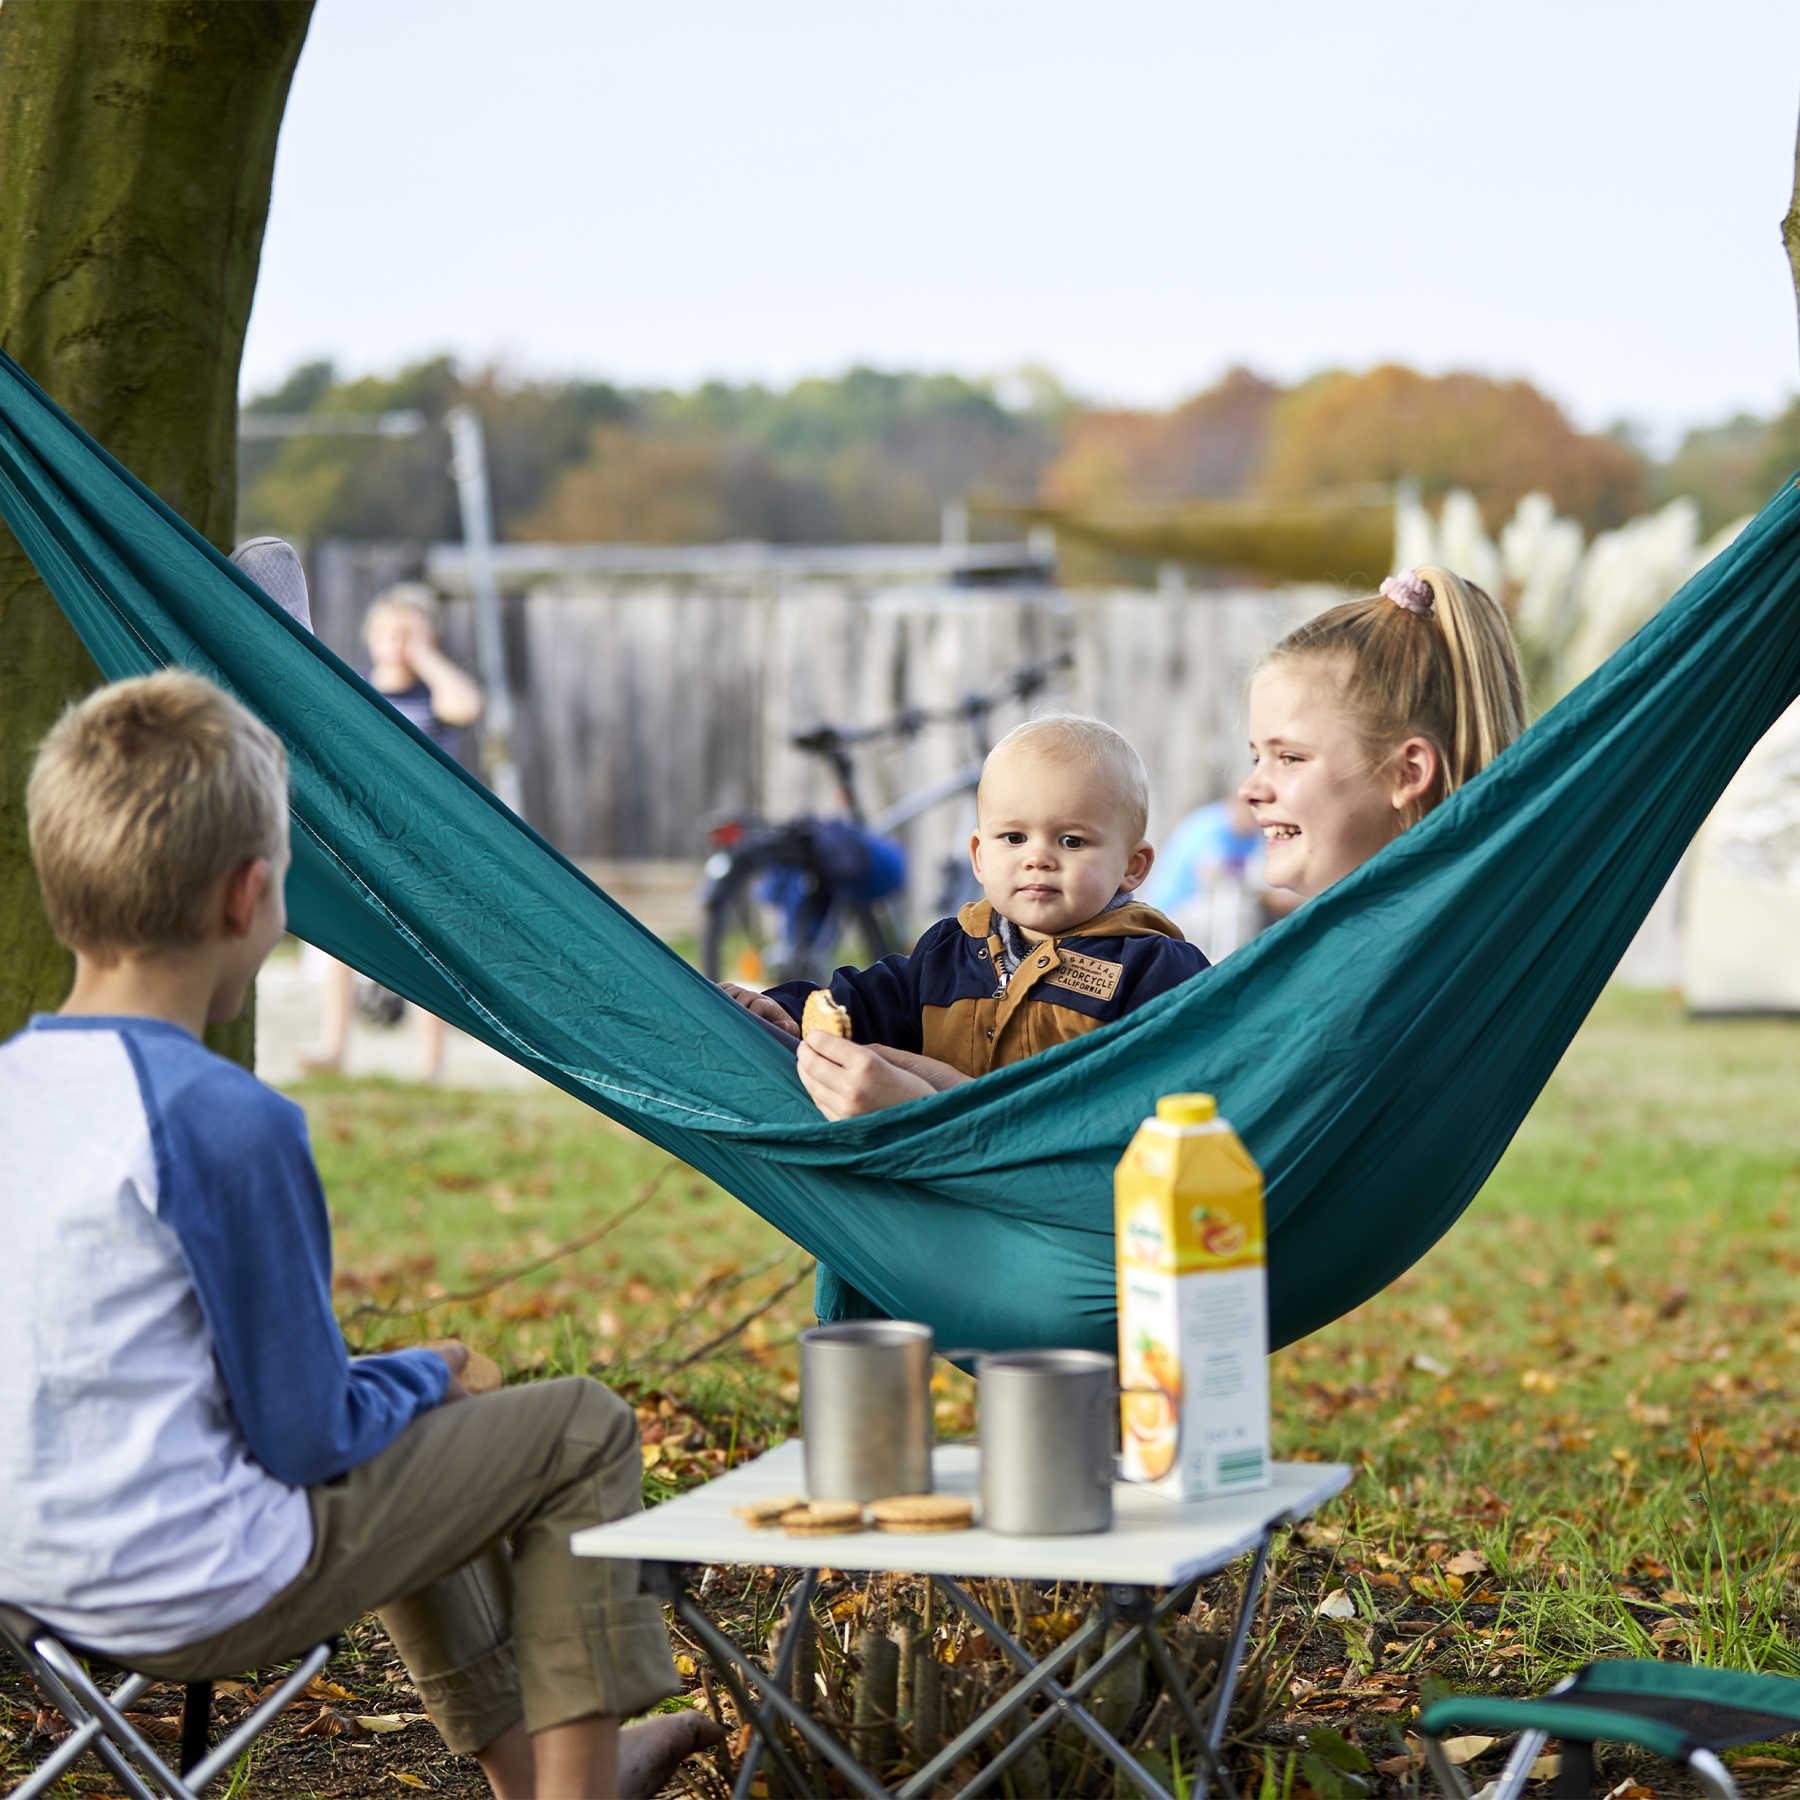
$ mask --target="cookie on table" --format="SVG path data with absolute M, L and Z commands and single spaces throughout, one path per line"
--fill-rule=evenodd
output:
M 833 1535 L 861 1532 L 865 1527 L 864 1510 L 858 1502 L 814 1501 L 796 1507 L 781 1516 L 779 1522 L 784 1532 L 791 1536 Z
M 922 1534 L 966 1530 L 973 1526 L 973 1503 L 970 1499 L 947 1495 L 919 1494 L 886 1498 L 870 1503 L 869 1512 L 877 1529 L 888 1532 Z
M 757 1530 L 770 1527 L 779 1523 L 784 1515 L 804 1506 L 806 1502 L 800 1496 L 779 1496 L 768 1499 L 748 1502 L 736 1506 L 732 1509 L 735 1516 Z

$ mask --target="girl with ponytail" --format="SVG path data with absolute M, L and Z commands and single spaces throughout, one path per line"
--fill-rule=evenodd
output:
M 1511 629 L 1497 604 L 1483 590 L 1440 567 L 1422 567 L 1388 578 L 1376 596 L 1340 603 L 1278 642 L 1252 680 L 1249 703 L 1252 771 L 1240 790 L 1264 834 L 1266 882 L 1308 898 L 1346 875 L 1477 773 L 1525 729 L 1523 685 Z

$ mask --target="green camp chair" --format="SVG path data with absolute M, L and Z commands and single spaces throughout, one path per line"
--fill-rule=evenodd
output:
M 1501 1774 L 1483 1800 L 1516 1800 L 1546 1742 L 1553 1736 L 1562 1742 L 1562 1764 L 1554 1791 L 1558 1798 L 1588 1795 L 1593 1783 L 1593 1747 L 1600 1739 L 1634 1744 L 1686 1767 L 1710 1797 L 1734 1800 L 1738 1790 L 1717 1752 L 1800 1731 L 1800 1680 L 1656 1661 L 1614 1661 L 1591 1664 L 1541 1698 L 1511 1699 L 1470 1695 L 1438 1700 L 1425 1709 L 1419 1725 L 1427 1756 L 1443 1792 L 1454 1800 L 1470 1800 L 1470 1788 L 1445 1754 L 1442 1739 L 1460 1732 L 1520 1732 Z

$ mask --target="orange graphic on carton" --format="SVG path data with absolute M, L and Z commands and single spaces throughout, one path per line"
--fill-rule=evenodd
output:
M 1138 1335 L 1131 1355 L 1124 1361 L 1120 1383 L 1123 1388 L 1122 1415 L 1127 1453 L 1147 1480 L 1165 1477 L 1173 1467 L 1178 1448 L 1178 1426 L 1182 1394 L 1181 1371 L 1176 1353 L 1146 1332 Z

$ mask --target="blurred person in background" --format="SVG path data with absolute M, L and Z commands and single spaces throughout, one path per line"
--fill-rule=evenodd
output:
M 1235 793 L 1189 812 L 1170 836 L 1141 892 L 1143 901 L 1166 914 L 1215 964 L 1297 903 L 1294 895 L 1267 887 L 1263 877 L 1263 838 L 1248 805 Z
M 484 703 L 478 684 L 444 654 L 437 642 L 437 599 L 431 588 L 421 583 L 403 583 L 387 589 L 371 604 L 362 631 L 369 658 L 368 681 L 392 706 L 449 755 L 459 757 L 463 732 L 480 718 Z M 320 1045 L 300 1058 L 308 1072 L 341 1072 L 356 995 L 354 970 L 328 958 Z M 433 1083 L 442 1076 L 448 1027 L 435 1015 L 419 1007 L 421 1079 Z

